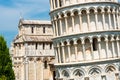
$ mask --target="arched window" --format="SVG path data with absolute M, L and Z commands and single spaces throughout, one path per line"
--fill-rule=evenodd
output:
M 90 75 L 96 75 L 101 73 L 100 69 L 96 68 L 92 68 L 89 72 Z
M 106 68 L 106 72 L 109 73 L 111 73 L 117 70 L 112 66 L 110 66 Z
M 69 74 L 65 69 L 62 73 L 63 77 L 64 77 L 68 78 L 69 76 Z
M 83 71 L 79 70 L 75 70 L 73 73 L 74 76 L 76 77 L 80 77 L 84 76 L 84 75 Z

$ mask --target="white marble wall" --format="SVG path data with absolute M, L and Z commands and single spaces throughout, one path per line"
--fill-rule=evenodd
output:
M 51 9 L 50 7 L 51 11 L 55 9 L 58 9 L 59 8 L 68 6 L 73 5 L 79 4 L 88 3 L 93 2 L 91 3 L 96 2 L 113 2 L 117 3 L 119 1 L 117 0 L 50 0 Z
M 30 35 L 43 35 L 41 34 L 48 35 L 52 35 L 53 33 L 51 26 L 51 25 L 46 26 L 42 25 L 34 25 L 30 26 L 32 25 L 27 24 L 29 25 L 22 25 L 19 29 L 19 35 L 27 34 Z M 43 31 L 43 27 L 45 27 L 45 34 Z M 33 27 L 33 34 L 32 32 L 32 28 Z

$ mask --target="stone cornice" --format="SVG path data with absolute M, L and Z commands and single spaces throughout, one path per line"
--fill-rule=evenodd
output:
M 116 35 L 120 34 L 120 30 L 116 30 L 112 31 L 104 31 L 92 32 L 82 33 L 69 35 L 57 37 L 53 38 L 53 41 L 59 43 L 57 42 L 65 41 L 67 39 L 72 40 L 74 38 L 79 38 L 79 40 L 81 36 L 81 38 L 84 37 L 82 38 L 91 37 L 99 37 L 97 36 L 105 37 L 105 35 Z
M 56 69 L 57 68 L 61 67 L 60 68 L 64 67 L 68 67 L 69 66 L 70 67 L 81 66 L 94 65 L 95 63 L 95 65 L 99 64 L 103 64 L 108 63 L 106 64 L 111 63 L 112 60 L 112 63 L 117 62 L 119 62 L 120 60 L 120 58 L 112 58 L 110 59 L 104 59 L 91 61 L 86 61 L 78 62 L 74 63 L 76 62 L 71 63 L 73 62 L 69 63 L 67 63 L 55 64 Z
M 115 7 L 115 5 L 118 6 L 120 6 L 120 4 L 115 2 L 87 2 L 89 3 L 84 3 L 71 5 L 66 6 L 58 8 L 50 12 L 50 15 L 58 13 L 63 11 L 70 10 L 71 8 L 71 10 L 75 8 L 76 10 L 78 7 L 79 10 L 83 8 L 95 7 L 104 6 L 108 6 L 106 5 Z

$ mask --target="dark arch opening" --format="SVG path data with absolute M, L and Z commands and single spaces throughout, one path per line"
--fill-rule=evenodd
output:
M 96 38 L 93 38 L 93 44 L 92 42 L 93 47 L 93 51 L 99 50 L 98 49 L 98 42 Z
M 46 70 L 48 66 L 47 65 L 47 61 L 44 61 L 44 67 Z

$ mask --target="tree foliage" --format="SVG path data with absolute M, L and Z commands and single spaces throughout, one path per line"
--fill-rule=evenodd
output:
M 15 80 L 15 77 L 14 72 L 12 68 L 12 61 L 10 57 L 9 50 L 6 44 L 6 42 L 3 36 L 0 36 L 0 80 Z

